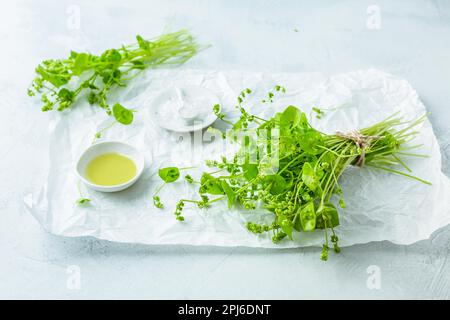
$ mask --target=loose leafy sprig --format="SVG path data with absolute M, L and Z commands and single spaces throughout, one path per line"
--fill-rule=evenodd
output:
M 412 147 L 404 146 L 418 134 L 412 129 L 424 121 L 425 116 L 413 121 L 406 121 L 396 114 L 372 126 L 350 133 L 325 134 L 311 127 L 304 112 L 293 106 L 288 106 L 283 112 L 275 114 L 271 119 L 265 120 L 249 113 L 242 106 L 245 96 L 252 91 L 246 89 L 239 95 L 236 106 L 242 115 L 236 123 L 227 120 L 217 104 L 213 109 L 219 118 L 232 126 L 232 131 L 243 131 L 252 129 L 256 132 L 278 130 L 278 171 L 268 173 L 265 157 L 259 153 L 256 162 L 248 161 L 246 145 L 252 143 L 252 138 L 246 139 L 237 155 L 230 159 L 223 158 L 219 161 L 207 161 L 208 166 L 218 169 L 215 173 L 202 173 L 199 190 L 200 200 L 180 199 L 175 212 L 178 220 L 184 220 L 181 213 L 186 202 L 191 202 L 200 207 L 207 207 L 213 202 L 227 199 L 229 207 L 238 206 L 251 210 L 261 206 L 274 213 L 274 221 L 270 224 L 247 223 L 248 230 L 256 234 L 271 232 L 273 242 L 278 242 L 287 237 L 293 240 L 295 231 L 302 232 L 311 232 L 315 230 L 323 230 L 324 236 L 321 259 L 327 260 L 331 244 L 333 252 L 340 253 L 339 240 L 334 229 L 340 224 L 338 210 L 334 204 L 333 196 L 337 197 L 339 206 L 345 209 L 345 203 L 339 181 L 340 176 L 350 166 L 371 167 L 406 176 L 426 184 L 431 183 L 405 172 L 412 172 L 400 157 L 421 155 L 408 152 Z M 265 139 L 259 140 L 270 154 L 273 143 L 270 133 Z M 272 102 L 275 95 L 271 92 L 263 103 Z M 274 91 L 284 93 L 284 88 L 277 86 Z M 219 196 L 211 201 L 208 196 Z M 319 116 L 323 113 L 315 111 Z M 396 169 L 402 166 L 404 170 Z
M 86 92 L 86 98 L 91 105 L 98 105 L 109 114 L 113 114 L 117 121 L 123 124 L 130 124 L 133 120 L 132 113 L 121 105 L 115 104 L 112 110 L 108 101 L 108 94 L 113 88 L 126 86 L 127 81 L 134 77 L 141 71 L 147 68 L 182 64 L 191 58 L 202 48 L 186 30 L 181 30 L 176 32 L 164 34 L 151 40 L 146 40 L 137 35 L 137 44 L 107 50 L 99 55 L 88 53 L 79 53 L 72 51 L 68 59 L 58 59 L 46 60 L 39 64 L 35 70 L 37 74 L 28 90 L 28 96 L 40 95 L 43 105 L 41 110 L 46 111 L 55 109 L 61 111 L 72 107 L 82 94 Z M 74 80 L 78 80 L 78 84 L 73 84 Z
M 91 199 L 85 197 L 82 192 L 81 189 L 80 185 L 80 181 L 78 181 L 77 184 L 77 189 L 79 196 L 79 197 L 75 202 L 76 205 L 80 206 L 84 206 L 91 203 Z
M 158 194 L 168 183 L 172 183 L 178 180 L 181 174 L 180 171 L 184 170 L 191 169 L 191 167 L 182 168 L 174 167 L 167 167 L 159 169 L 158 174 L 163 181 L 164 182 L 161 186 L 157 188 L 153 195 L 153 203 L 156 207 L 160 209 L 165 208 Z M 190 175 L 186 175 L 185 178 L 189 183 L 193 183 L 194 181 Z M 177 216 L 177 220 L 181 220 L 182 216 L 181 215 L 181 210 L 180 208 L 180 212 Z M 181 207 L 181 209 L 184 205 L 184 203 Z
M 76 204 L 79 205 L 83 205 L 89 203 L 91 200 L 87 198 L 80 198 L 76 200 Z
M 113 106 L 113 115 L 115 119 L 115 120 L 108 125 L 97 132 L 96 132 L 94 136 L 93 143 L 98 139 L 102 137 L 103 133 L 113 127 L 115 124 L 120 123 L 124 125 L 130 125 L 133 121 L 134 117 L 133 112 L 136 112 L 133 110 L 131 110 L 124 107 L 121 104 L 117 103 Z

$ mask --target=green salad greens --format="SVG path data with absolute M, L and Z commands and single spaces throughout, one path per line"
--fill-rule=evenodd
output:
M 35 70 L 37 75 L 28 90 L 28 96 L 39 95 L 43 104 L 42 111 L 56 110 L 60 111 L 70 108 L 83 94 L 91 105 L 97 105 L 104 109 L 108 114 L 112 114 L 118 122 L 126 125 L 131 123 L 133 119 L 132 111 L 116 103 L 111 109 L 108 99 L 108 95 L 113 88 L 126 86 L 127 81 L 133 78 L 141 71 L 147 68 L 175 65 L 181 65 L 192 57 L 202 48 L 195 40 L 187 30 L 181 30 L 176 32 L 164 34 L 147 41 L 138 35 L 136 44 L 129 45 L 114 49 L 109 49 L 98 55 L 85 52 L 71 52 L 69 57 L 65 59 L 56 59 L 46 60 L 40 63 Z
M 230 133 L 222 136 L 240 143 L 240 149 L 232 159 L 223 158 L 219 161 L 208 161 L 207 166 L 214 168 L 214 172 L 204 172 L 199 181 L 195 181 L 188 175 L 185 179 L 190 183 L 199 183 L 199 200 L 181 199 L 176 206 L 175 214 L 177 219 L 183 221 L 182 210 L 186 203 L 195 203 L 199 208 L 209 207 L 214 201 L 226 200 L 230 208 L 234 206 L 251 210 L 261 206 L 273 213 L 273 220 L 270 224 L 247 223 L 248 230 L 256 234 L 271 232 L 273 242 L 278 242 L 285 238 L 293 239 L 294 231 L 303 232 L 311 232 L 318 229 L 323 230 L 324 240 L 321 258 L 326 261 L 331 246 L 337 254 L 340 250 L 335 229 L 339 224 L 339 208 L 345 208 L 345 203 L 339 181 L 340 176 L 349 166 L 369 167 L 405 176 L 426 184 L 430 183 L 410 174 L 411 170 L 402 159 L 405 156 L 424 156 L 409 151 L 417 146 L 407 146 L 406 143 L 413 139 L 417 133 L 414 128 L 425 120 L 425 116 L 410 122 L 395 114 L 378 123 L 355 132 L 345 133 L 326 134 L 317 130 L 311 126 L 305 113 L 294 106 L 289 106 L 282 112 L 276 113 L 271 119 L 263 119 L 249 113 L 242 105 L 246 96 L 252 92 L 247 88 L 238 96 L 236 108 L 240 111 L 240 119 L 235 122 L 228 121 L 225 115 L 221 113 L 219 105 L 213 106 L 218 118 L 233 126 Z M 168 183 L 177 179 L 180 175 L 169 175 L 178 172 L 172 168 L 160 169 L 167 174 L 159 176 Z M 277 86 L 262 103 L 272 102 L 275 94 L 285 92 L 284 87 Z M 276 154 L 277 167 L 273 171 L 273 161 L 266 155 Z M 315 114 L 320 117 L 324 116 L 324 112 L 317 108 Z M 252 145 L 256 145 L 256 156 L 249 151 Z M 241 139 L 236 138 L 238 134 L 245 133 Z
M 238 95 L 236 107 L 240 114 L 239 120 L 232 122 L 222 113 L 219 104 L 212 108 L 218 118 L 231 126 L 229 133 L 220 132 L 222 137 L 240 144 L 240 150 L 230 159 L 223 157 L 220 161 L 212 160 L 207 162 L 208 167 L 215 168 L 212 172 L 204 172 L 197 182 L 189 173 L 184 176 L 186 182 L 199 186 L 197 199 L 180 199 L 176 205 L 175 214 L 177 220 L 184 221 L 183 210 L 186 203 L 191 203 L 201 208 L 207 208 L 217 201 L 226 200 L 229 208 L 236 207 L 252 210 L 262 206 L 273 213 L 273 222 L 266 224 L 247 222 L 247 229 L 255 234 L 270 233 L 274 242 L 278 242 L 285 238 L 294 240 L 294 231 L 309 232 L 323 229 L 324 241 L 321 259 L 327 260 L 330 247 L 336 252 L 340 252 L 337 235 L 335 229 L 339 224 L 339 211 L 337 207 L 346 208 L 339 179 L 344 171 L 351 166 L 369 167 L 405 176 L 426 184 L 430 183 L 411 174 L 411 170 L 403 160 L 405 156 L 424 156 L 410 151 L 418 146 L 407 146 L 417 133 L 414 128 L 425 120 L 425 116 L 408 121 L 395 114 L 372 126 L 348 133 L 326 134 L 312 127 L 306 114 L 295 106 L 289 106 L 282 112 L 276 113 L 268 120 L 249 113 L 243 106 L 246 97 L 252 93 L 250 89 L 245 89 Z M 97 105 L 115 118 L 114 122 L 96 133 L 95 138 L 99 138 L 103 132 L 116 123 L 127 125 L 133 123 L 133 110 L 116 103 L 110 104 L 108 97 L 112 89 L 126 86 L 127 82 L 145 69 L 182 64 L 194 56 L 202 48 L 186 29 L 147 40 L 138 35 L 136 44 L 109 49 L 98 55 L 85 52 L 71 52 L 69 58 L 45 60 L 35 68 L 36 76 L 28 90 L 28 96 L 39 95 L 43 104 L 42 111 L 56 110 L 61 111 L 71 108 L 82 96 L 92 105 Z M 158 209 L 164 206 L 158 194 L 165 185 L 177 181 L 181 175 L 180 171 L 188 168 L 167 167 L 159 169 L 159 176 L 164 182 L 153 195 L 154 204 Z M 286 88 L 277 85 L 261 103 L 272 103 L 276 94 L 283 94 Z M 324 109 L 314 107 L 311 112 L 319 119 L 325 115 Z M 80 191 L 79 205 L 88 204 L 91 200 L 82 196 Z

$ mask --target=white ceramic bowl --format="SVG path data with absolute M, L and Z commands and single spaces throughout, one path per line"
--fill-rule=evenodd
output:
M 115 141 L 108 141 L 106 142 L 100 142 L 92 145 L 85 150 L 80 156 L 76 166 L 76 171 L 81 181 L 89 187 L 95 190 L 103 192 L 115 192 L 123 190 L 131 186 L 138 180 L 142 173 L 145 165 L 143 155 L 134 147 L 126 143 Z M 135 177 L 128 181 L 119 185 L 107 186 L 98 185 L 91 182 L 86 176 L 86 169 L 91 160 L 105 153 L 118 153 L 128 157 L 135 163 L 137 171 Z
M 213 106 L 220 103 L 219 98 L 211 91 L 203 87 L 190 85 L 178 87 L 171 87 L 163 91 L 152 103 L 152 115 L 160 127 L 174 132 L 185 133 L 197 131 L 207 128 L 217 120 L 217 117 L 213 111 Z

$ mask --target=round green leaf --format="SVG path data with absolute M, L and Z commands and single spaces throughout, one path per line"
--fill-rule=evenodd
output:
M 288 126 L 292 128 L 293 127 L 297 126 L 300 122 L 302 113 L 297 107 L 293 106 L 288 106 L 281 115 L 281 116 L 280 120 L 282 125 Z
M 316 190 L 318 186 L 320 181 L 319 180 L 316 176 L 313 166 L 308 162 L 307 162 L 303 164 L 302 171 L 302 180 L 311 191 L 315 191 Z
M 336 208 L 333 204 L 329 203 L 320 208 L 317 212 L 318 215 L 321 215 L 326 222 L 326 226 L 329 227 L 336 227 L 340 224 L 338 212 Z
M 168 167 L 160 169 L 158 173 L 160 177 L 164 182 L 168 183 L 175 182 L 180 176 L 180 172 L 178 168 L 176 167 Z
M 221 195 L 225 194 L 220 180 L 207 173 L 203 173 L 200 183 L 201 183 L 200 192 L 200 193 L 204 193 L 216 195 Z
M 265 185 L 270 185 L 270 193 L 274 195 L 280 194 L 284 191 L 286 190 L 287 184 L 285 180 L 282 176 L 281 176 L 277 174 L 273 175 L 269 175 L 264 178 L 264 181 Z
M 252 180 L 258 176 L 258 165 L 256 164 L 243 164 L 242 167 L 244 176 L 248 181 Z
M 132 123 L 134 117 L 132 111 L 124 107 L 121 104 L 117 103 L 113 106 L 112 112 L 113 110 L 113 115 L 118 122 L 125 125 L 128 125 Z
M 300 217 L 301 225 L 304 231 L 311 231 L 315 229 L 316 225 L 316 216 L 315 211 L 314 204 L 312 201 L 308 203 L 301 209 L 300 213 Z

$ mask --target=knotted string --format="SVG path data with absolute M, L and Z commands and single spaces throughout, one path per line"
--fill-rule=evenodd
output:
M 341 138 L 353 141 L 356 145 L 361 151 L 361 154 L 356 158 L 356 162 L 355 165 L 359 167 L 363 167 L 365 160 L 365 150 L 366 148 L 369 144 L 371 140 L 376 139 L 383 138 L 380 136 L 370 136 L 361 134 L 358 130 L 354 130 L 348 133 L 336 132 L 336 135 Z

